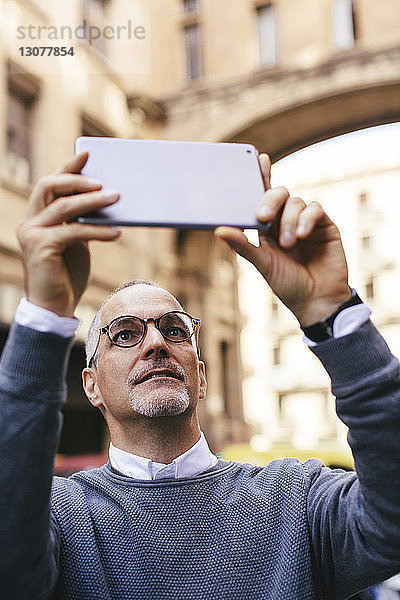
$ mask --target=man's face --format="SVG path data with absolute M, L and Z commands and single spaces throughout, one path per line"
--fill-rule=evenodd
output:
M 199 362 L 192 338 L 179 344 L 164 339 L 153 322 L 148 322 L 144 339 L 134 347 L 124 348 L 113 345 L 107 335 L 101 335 L 98 351 L 98 365 L 95 373 L 95 390 L 98 395 L 97 404 L 102 410 L 105 416 L 110 416 L 119 421 L 137 414 L 150 417 L 179 415 L 189 409 L 192 413 L 197 405 L 198 399 L 204 397 L 206 386 L 203 363 Z M 139 284 L 125 288 L 112 296 L 102 309 L 101 323 L 103 327 L 117 317 L 124 315 L 132 315 L 142 318 L 157 318 L 167 312 L 182 309 L 176 300 L 165 290 L 145 284 Z M 84 385 L 89 397 L 88 388 Z

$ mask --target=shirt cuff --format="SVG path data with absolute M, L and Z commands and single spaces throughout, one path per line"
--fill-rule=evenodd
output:
M 65 338 L 73 337 L 79 325 L 79 320 L 74 317 L 62 317 L 53 312 L 32 303 L 25 298 L 22 298 L 17 308 L 14 321 L 19 324 L 37 331 L 55 334 Z
M 333 323 L 333 338 L 337 338 L 342 337 L 351 333 L 368 321 L 372 312 L 367 304 L 362 303 L 347 308 L 340 312 Z M 303 338 L 304 342 L 310 347 L 316 346 L 319 342 L 315 342 L 311 340 L 304 335 Z

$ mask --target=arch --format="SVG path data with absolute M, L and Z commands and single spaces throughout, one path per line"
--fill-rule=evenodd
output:
M 275 114 L 269 115 L 255 123 L 251 123 L 239 130 L 226 136 L 226 141 L 250 143 L 261 151 L 268 152 L 274 162 L 304 147 L 338 135 L 369 127 L 400 121 L 400 83 L 390 85 L 371 87 L 330 96 L 299 105 Z
M 205 141 L 226 141 L 252 143 L 261 151 L 268 151 L 274 161 L 306 146 L 331 137 L 363 128 L 400 121 L 400 46 L 381 50 L 357 50 L 333 56 L 324 62 L 309 68 L 274 69 L 257 72 L 242 80 L 225 85 L 198 89 L 189 89 L 167 101 L 167 121 L 165 133 L 169 139 L 181 139 Z

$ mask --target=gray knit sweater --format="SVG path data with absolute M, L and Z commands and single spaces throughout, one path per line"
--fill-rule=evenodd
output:
M 77 474 L 68 479 L 54 478 L 50 503 L 53 461 L 60 427 L 59 408 L 65 396 L 64 374 L 68 343 L 60 337 L 14 325 L 0 365 L 0 477 L 1 485 L 0 596 L 8 600 L 56 598 L 106 600 L 193 600 L 282 600 L 343 599 L 400 570 L 400 492 L 399 461 L 400 385 L 398 363 L 372 324 L 368 323 L 351 335 L 321 344 L 314 350 L 330 373 L 340 417 L 350 428 L 349 439 L 355 456 L 357 475 L 328 469 L 315 459 L 302 463 L 294 459 L 274 461 L 264 468 L 222 461 L 205 473 L 190 479 L 157 481 L 136 481 L 113 470 L 110 465 Z

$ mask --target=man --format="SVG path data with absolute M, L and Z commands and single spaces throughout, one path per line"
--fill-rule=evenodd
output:
M 284 188 L 270 189 L 270 161 L 265 154 L 259 158 L 266 190 L 257 213 L 260 220 L 273 223 L 269 234 L 255 248 L 238 229 L 220 228 L 216 234 L 254 264 L 278 296 L 295 314 L 314 351 L 330 374 L 340 417 L 349 427 L 357 474 L 328 469 L 315 459 L 302 464 L 296 459 L 274 461 L 264 468 L 215 459 L 200 433 L 196 407 L 206 394 L 205 370 L 196 353 L 196 322 L 167 291 L 147 283 L 133 283 L 121 288 L 104 303 L 88 336 L 88 365 L 82 376 L 88 399 L 103 412 L 111 434 L 110 462 L 99 469 L 79 473 L 68 479 L 55 478 L 51 492 L 53 462 L 60 426 L 59 409 L 65 397 L 65 372 L 70 342 L 76 323 L 73 314 L 89 278 L 89 240 L 113 241 L 120 235 L 117 229 L 85 225 L 72 221 L 78 215 L 116 201 L 119 194 L 102 192 L 100 183 L 79 175 L 88 155 L 82 152 L 56 174 L 38 181 L 18 232 L 23 253 L 27 298 L 19 307 L 0 365 L 2 518 L 1 589 L 4 598 L 20 599 L 227 599 L 302 600 L 334 598 L 344 599 L 398 572 L 400 561 L 399 409 L 400 387 L 398 363 L 368 318 L 370 313 L 348 286 L 346 263 L 338 230 L 319 204 L 292 198 Z

